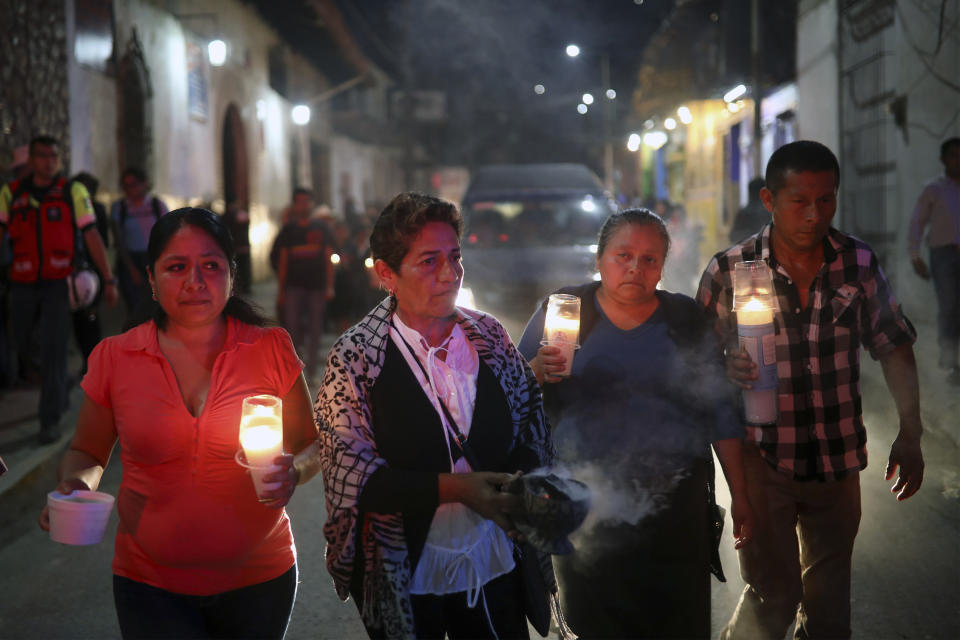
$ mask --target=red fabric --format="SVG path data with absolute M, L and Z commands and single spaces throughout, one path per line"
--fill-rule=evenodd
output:
M 13 260 L 10 271 L 10 279 L 15 282 L 34 283 L 40 280 L 60 280 L 68 276 L 73 270 L 75 243 L 75 224 L 81 229 L 77 215 L 86 218 L 83 211 L 75 213 L 75 206 L 67 199 L 75 199 L 77 194 L 65 192 L 68 182 L 60 176 L 48 190 L 41 202 L 37 203 L 21 181 L 11 183 L 9 187 L 11 194 L 16 196 L 11 203 L 7 222 L 13 245 Z M 82 202 L 90 204 L 85 189 L 79 196 Z
M 113 570 L 118 575 L 183 594 L 209 595 L 277 578 L 292 566 L 297 556 L 286 510 L 269 509 L 258 502 L 250 476 L 235 462 L 242 397 L 258 394 L 287 395 L 303 367 L 285 330 L 276 328 L 260 329 L 230 318 L 224 349 L 214 364 L 206 405 L 198 419 L 191 416 L 184 403 L 172 368 L 159 350 L 156 325 L 151 321 L 100 343 L 90 356 L 88 372 L 81 385 L 92 401 L 112 410 L 121 447 L 123 475 L 117 503 L 120 519 L 115 546 Z M 83 450 L 83 441 L 74 445 Z

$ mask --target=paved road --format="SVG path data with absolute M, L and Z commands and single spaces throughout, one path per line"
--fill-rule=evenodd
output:
M 897 503 L 888 492 L 889 484 L 882 479 L 883 465 L 895 431 L 893 402 L 878 383 L 881 373 L 874 362 L 865 363 L 866 418 L 870 435 L 870 466 L 862 476 L 864 514 L 856 549 L 853 584 L 854 638 L 875 640 L 907 638 L 930 639 L 957 638 L 960 624 L 960 455 L 950 439 L 929 432 L 923 441 L 928 465 L 925 486 L 918 495 L 904 503 Z M 94 547 L 71 547 L 54 543 L 35 527 L 32 513 L 10 524 L 0 536 L 0 637 L 7 639 L 31 638 L 110 638 L 119 636 L 112 604 L 110 565 L 112 546 L 108 540 Z M 353 604 L 337 600 L 323 565 L 323 540 L 320 531 L 324 516 L 320 478 L 298 490 L 290 507 L 299 554 L 302 580 L 288 635 L 288 639 L 365 638 Z M 742 588 L 730 538 L 723 541 L 728 584 L 714 583 L 714 633 L 722 627 Z M 117 459 L 105 475 L 104 490 L 116 494 L 121 470 Z M 52 488 L 54 481 L 50 468 L 45 482 Z M 115 512 L 107 536 L 116 530 Z

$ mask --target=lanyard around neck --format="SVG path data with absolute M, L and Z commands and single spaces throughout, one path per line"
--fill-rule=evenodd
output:
M 440 395 L 431 389 L 436 397 L 443 413 L 454 436 L 454 440 L 460 450 L 472 469 L 477 472 L 480 469 L 475 456 L 464 435 Z M 401 339 L 405 347 L 418 365 L 429 385 L 430 377 L 426 369 L 411 346 L 396 325 L 393 325 Z

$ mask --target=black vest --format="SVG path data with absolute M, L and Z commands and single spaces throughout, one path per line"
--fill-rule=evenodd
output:
M 387 344 L 383 367 L 371 391 L 371 416 L 374 435 L 379 455 L 393 468 L 442 473 L 450 472 L 448 451 L 439 415 L 419 382 L 395 343 L 390 339 Z M 479 368 L 473 417 L 467 441 L 479 461 L 483 471 L 513 472 L 522 467 L 512 467 L 516 462 L 510 455 L 513 444 L 513 428 L 511 411 L 499 383 L 491 370 L 481 359 Z M 412 570 L 417 566 L 433 517 L 433 511 L 401 512 Z M 454 458 L 458 458 L 456 444 L 451 442 Z

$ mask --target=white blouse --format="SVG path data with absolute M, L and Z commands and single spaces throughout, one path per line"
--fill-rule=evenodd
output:
M 475 606 L 484 584 L 513 570 L 515 563 L 513 556 L 513 544 L 502 529 L 461 503 L 439 504 L 432 521 L 425 545 L 411 582 L 410 593 L 442 595 L 466 591 L 468 606 Z M 442 399 L 464 437 L 469 436 L 476 397 L 480 359 L 459 324 L 455 324 L 450 336 L 438 347 L 430 347 L 417 331 L 406 326 L 395 313 L 390 334 L 439 415 L 448 449 L 451 473 L 464 473 L 473 471 L 462 454 L 454 463 L 453 454 L 457 447 L 455 432 L 448 422 L 440 403 Z M 445 359 L 440 358 L 440 352 L 445 352 Z

